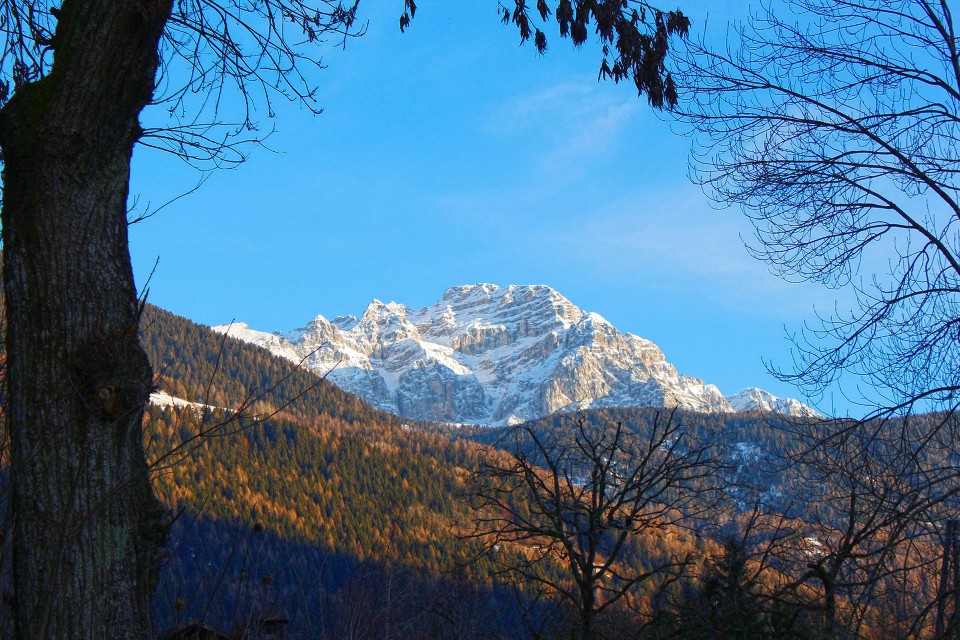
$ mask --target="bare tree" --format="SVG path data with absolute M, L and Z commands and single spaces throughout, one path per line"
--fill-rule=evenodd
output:
M 757 546 L 769 587 L 764 599 L 784 610 L 804 611 L 806 623 L 818 637 L 930 638 L 938 612 L 942 615 L 957 592 L 942 576 L 950 522 L 958 517 L 960 478 L 957 469 L 957 417 L 927 415 L 865 422 L 817 422 L 795 425 L 778 470 L 783 515 L 767 514 L 752 521 L 750 535 L 766 542 Z
M 538 585 L 549 595 L 562 598 L 578 612 L 577 628 L 582 639 L 594 638 L 599 615 L 634 593 L 641 584 L 674 580 L 691 560 L 674 553 L 662 558 L 646 557 L 649 568 L 643 568 L 636 555 L 639 536 L 678 524 L 706 495 L 705 489 L 715 470 L 710 448 L 689 436 L 672 413 L 665 416 L 657 415 L 641 434 L 620 423 L 596 426 L 581 416 L 573 420 L 571 430 L 519 426 L 509 431 L 500 444 L 504 451 L 491 451 L 475 477 L 475 529 L 469 537 L 482 541 L 482 553 L 492 558 L 499 572 Z M 549 566 L 563 567 L 560 576 Z
M 846 393 L 852 380 L 871 420 L 806 425 L 799 433 L 801 453 L 790 457 L 795 488 L 806 507 L 793 551 L 782 545 L 780 561 L 793 563 L 804 589 L 822 613 L 824 634 L 843 627 L 850 634 L 905 623 L 901 637 L 929 634 L 934 610 L 944 610 L 946 588 L 935 594 L 927 587 L 939 584 L 946 523 L 956 516 L 956 422 L 949 415 L 958 407 L 960 342 L 956 340 L 960 292 L 960 49 L 950 5 L 946 0 L 794 0 L 761 8 L 734 30 L 724 51 L 695 44 L 684 68 L 676 74 L 685 100 L 677 111 L 696 131 L 694 175 L 718 203 L 740 205 L 757 230 L 749 249 L 785 278 L 851 287 L 856 301 L 852 309 L 823 314 L 795 340 L 795 367 L 779 374 L 816 395 L 837 382 Z M 896 420 L 891 417 L 932 410 L 944 410 L 943 415 Z
M 757 230 L 751 251 L 786 279 L 818 281 L 833 286 L 852 285 L 857 305 L 823 316 L 796 341 L 794 369 L 781 374 L 784 379 L 803 385 L 812 395 L 823 391 L 845 373 L 862 383 L 855 398 L 876 413 L 955 408 L 960 398 L 960 341 L 956 340 L 960 300 L 960 48 L 948 0 L 791 0 L 756 10 L 747 23 L 736 28 L 726 50 L 712 50 L 702 44 L 692 45 L 687 65 L 678 73 L 682 118 L 696 130 L 694 176 L 718 203 L 740 205 Z

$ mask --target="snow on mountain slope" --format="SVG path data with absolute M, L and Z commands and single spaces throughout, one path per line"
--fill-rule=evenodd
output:
M 783 415 L 805 417 L 821 417 L 818 412 L 798 401 L 790 398 L 780 398 L 755 387 L 750 387 L 732 396 L 726 398 L 735 411 L 740 412 L 757 410 L 765 412 L 779 413 Z
M 355 393 L 380 408 L 410 418 L 480 424 L 509 424 L 543 416 L 560 410 L 591 407 L 676 406 L 703 412 L 731 412 L 735 410 L 715 386 L 678 373 L 653 342 L 618 330 L 598 314 L 584 312 L 556 291 L 544 285 L 500 287 L 489 283 L 449 288 L 438 303 L 419 309 L 409 309 L 401 304 L 372 301 L 361 317 L 343 316 L 331 321 L 319 315 L 304 327 L 282 334 L 256 331 L 241 322 L 213 329 L 266 348 L 276 354 L 311 367 L 347 391 Z
M 164 408 L 171 407 L 178 409 L 188 407 L 199 413 L 214 411 L 221 408 L 210 405 L 189 401 L 172 395 L 164 391 L 150 393 L 149 400 L 150 404 Z

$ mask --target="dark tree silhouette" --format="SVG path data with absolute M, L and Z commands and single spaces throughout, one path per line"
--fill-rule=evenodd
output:
M 821 632 L 916 638 L 943 631 L 954 590 L 947 576 L 948 525 L 955 517 L 958 485 L 955 411 L 960 400 L 958 321 L 960 290 L 960 49 L 950 1 L 944 0 L 793 0 L 758 9 L 723 51 L 712 51 L 698 43 L 676 78 L 685 97 L 680 116 L 697 131 L 694 165 L 696 177 L 717 202 L 741 206 L 757 230 L 751 251 L 787 279 L 818 281 L 834 287 L 850 286 L 855 295 L 854 308 L 822 315 L 795 340 L 795 366 L 779 375 L 817 395 L 836 382 L 876 420 L 805 425 L 799 432 L 802 452 L 788 459 L 805 523 L 794 549 L 778 548 L 780 560 L 796 569 L 801 591 L 821 617 Z M 945 412 L 927 416 L 910 415 L 933 409 Z
M 578 416 L 571 431 L 520 426 L 508 432 L 500 444 L 504 451 L 491 451 L 475 477 L 475 530 L 469 537 L 481 541 L 482 553 L 492 558 L 503 574 L 541 586 L 546 594 L 559 597 L 577 610 L 579 638 L 594 639 L 598 616 L 633 592 L 641 584 L 675 579 L 690 560 L 684 557 L 647 558 L 648 569 L 635 557 L 628 559 L 640 535 L 679 523 L 686 507 L 704 503 L 708 485 L 717 469 L 706 444 L 692 440 L 672 414 L 656 417 L 645 434 L 636 433 L 622 423 L 598 426 Z M 549 569 L 549 564 L 562 567 L 560 575 Z
M 750 566 L 751 554 L 742 536 L 730 535 L 724 541 L 719 551 L 709 558 L 700 582 L 699 589 L 681 609 L 681 615 L 676 623 L 679 638 L 722 638 L 732 640 L 748 640 L 764 637 L 768 630 L 768 624 L 758 591 L 757 583 L 761 574 Z
M 949 523 L 957 519 L 960 481 L 957 465 L 958 422 L 955 416 L 929 415 L 858 423 L 808 423 L 801 445 L 788 458 L 791 466 L 785 474 L 789 480 L 785 491 L 802 509 L 795 539 L 777 549 L 782 566 L 792 566 L 797 585 L 804 584 L 808 604 L 820 612 L 823 635 L 838 635 L 842 629 L 857 636 L 923 637 L 933 626 L 934 612 L 942 612 L 954 597 L 952 582 L 939 575 L 949 548 Z
M 674 35 L 686 38 L 691 21 L 680 11 L 663 12 L 642 0 L 559 0 L 553 10 L 547 0 L 537 0 L 536 11 L 542 21 L 546 23 L 552 14 L 558 26 L 561 38 L 570 38 L 575 46 L 579 47 L 587 41 L 591 27 L 595 32 L 601 44 L 602 57 L 598 79 L 610 79 L 617 83 L 626 80 L 633 81 L 639 95 L 646 95 L 651 107 L 674 109 L 678 98 L 675 83 L 665 64 L 670 36 Z M 499 4 L 503 24 L 513 24 L 518 28 L 522 44 L 532 37 L 537 51 L 542 54 L 547 51 L 547 36 L 535 24 L 526 0 L 514 0 L 512 4 L 503 0 Z
M 64 0 L 52 2 L 0 0 L 0 145 L 3 161 L 2 227 L 8 385 L 4 409 L 9 434 L 13 533 L 14 623 L 18 638 L 145 638 L 149 633 L 149 604 L 156 580 L 157 554 L 166 532 L 160 507 L 151 492 L 141 439 L 143 409 L 151 388 L 152 372 L 136 336 L 141 307 L 134 285 L 127 238 L 127 206 L 132 150 L 139 143 L 164 147 L 188 160 L 224 163 L 243 159 L 235 142 L 257 138 L 253 112 L 272 114 L 271 103 L 278 99 L 296 100 L 319 112 L 313 98 L 319 64 L 317 42 L 359 34 L 356 2 L 327 0 Z M 687 20 L 678 13 L 653 12 L 643 3 L 631 3 L 639 12 L 624 22 L 620 1 L 560 0 L 556 7 L 559 30 L 582 44 L 587 24 L 596 24 L 606 53 L 616 61 L 608 73 L 615 80 L 639 75 L 638 89 L 649 93 L 652 104 L 672 104 L 672 90 L 661 70 L 669 33 L 684 34 Z M 150 103 L 165 105 L 176 124 L 161 130 L 143 131 L 138 118 Z M 513 19 L 524 39 L 530 36 L 524 3 L 518 1 Z M 235 115 L 223 112 L 231 92 L 241 106 Z M 414 2 L 404 3 L 412 16 Z
M 717 51 L 696 44 L 677 78 L 684 100 L 681 117 L 696 129 L 695 176 L 718 203 L 740 205 L 757 229 L 751 251 L 787 280 L 814 280 L 832 286 L 852 285 L 858 304 L 824 316 L 795 342 L 796 367 L 781 374 L 785 380 L 802 384 L 810 394 L 820 393 L 845 373 L 861 384 L 854 397 L 875 414 L 954 408 L 960 399 L 960 341 L 956 340 L 960 296 L 960 46 L 948 0 L 795 0 L 759 10 L 736 30 L 726 49 Z

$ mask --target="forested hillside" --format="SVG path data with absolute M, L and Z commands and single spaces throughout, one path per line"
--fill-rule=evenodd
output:
M 626 596 L 596 618 L 597 638 L 682 638 L 749 637 L 830 639 L 947 638 L 960 624 L 955 596 L 960 539 L 955 418 L 937 413 L 864 425 L 781 419 L 758 413 L 722 416 L 648 409 L 620 409 L 554 416 L 512 428 L 455 427 L 406 421 L 379 411 L 288 362 L 150 306 L 144 312 L 142 340 L 157 372 L 157 389 L 195 404 L 149 407 L 145 420 L 145 444 L 155 489 L 168 511 L 171 528 L 155 602 L 157 633 L 197 621 L 238 635 L 253 630 L 264 611 L 286 618 L 286 638 L 564 638 L 578 629 L 572 601 L 563 597 L 579 579 L 548 530 L 576 525 L 581 499 L 551 501 L 550 485 L 578 493 L 610 473 L 601 497 L 629 484 L 629 466 L 608 465 L 602 446 L 591 456 L 568 456 L 570 444 L 588 434 L 615 434 L 619 424 L 648 463 L 639 508 L 630 521 L 621 506 L 598 512 L 588 529 L 598 545 L 597 568 L 613 558 L 620 525 L 635 529 L 595 587 L 603 595 L 624 586 Z M 544 530 L 525 532 L 510 527 L 539 513 L 550 520 Z M 9 590 L 9 559 L 0 555 L 0 584 Z M 5 462 L 0 467 L 0 499 L 6 495 Z M 499 507 L 483 497 L 507 496 Z M 668 473 L 676 461 L 693 463 Z
M 253 404 L 254 413 L 265 414 L 280 409 L 286 417 L 309 424 L 314 421 L 335 419 L 351 424 L 365 423 L 396 426 L 402 422 L 390 414 L 374 410 L 355 396 L 341 391 L 335 385 L 319 380 L 316 375 L 273 356 L 268 352 L 219 335 L 202 326 L 158 308 L 148 305 L 144 310 L 141 325 L 141 342 L 156 372 L 158 389 L 187 400 L 229 409 L 237 409 L 242 403 Z
M 559 618 L 549 613 L 558 603 L 538 600 L 532 585 L 518 587 L 501 574 L 476 542 L 460 538 L 473 530 L 470 481 L 487 446 L 473 440 L 479 432 L 405 420 L 386 414 L 262 349 L 236 341 L 151 306 L 144 313 L 142 341 L 158 374 L 158 389 L 198 404 L 180 408 L 151 406 L 146 418 L 146 450 L 154 468 L 156 491 L 176 518 L 171 531 L 169 551 L 156 601 L 159 631 L 199 618 L 225 629 L 247 625 L 265 603 L 276 603 L 289 615 L 292 637 L 441 638 L 512 637 L 545 633 Z M 676 531 L 646 536 L 623 557 L 638 566 L 665 564 L 670 557 L 695 551 L 696 537 Z M 509 546 L 496 553 L 521 556 L 537 546 Z M 552 560 L 541 569 L 560 581 L 565 571 Z M 619 617 L 632 620 L 637 614 L 624 608 Z
M 459 600 L 461 590 L 490 590 L 483 582 L 473 583 L 470 567 L 458 569 L 465 557 L 454 533 L 465 515 L 464 480 L 476 461 L 477 448 L 413 426 L 372 408 L 336 387 L 261 350 L 223 337 L 160 309 L 145 310 L 142 340 L 159 375 L 159 387 L 176 396 L 223 410 L 151 408 L 146 419 L 148 457 L 155 466 L 155 489 L 176 518 L 170 537 L 170 553 L 156 602 L 160 629 L 198 618 L 226 628 L 239 624 L 267 602 L 276 602 L 287 612 L 294 637 L 339 636 L 341 624 L 359 624 L 349 609 L 362 599 L 362 624 L 377 626 L 390 619 L 395 629 L 414 624 L 427 636 L 469 637 L 465 632 L 440 632 L 455 621 L 438 613 Z M 493 599 L 486 619 L 495 620 L 503 604 Z M 487 600 L 471 595 L 471 606 L 482 607 Z M 426 632 L 425 617 L 430 618 L 432 631 Z
M 289 619 L 286 638 L 417 638 L 562 637 L 570 630 L 569 605 L 536 587 L 545 577 L 555 595 L 578 581 L 545 532 L 503 538 L 477 528 L 477 516 L 499 523 L 490 504 L 478 504 L 477 484 L 490 469 L 523 469 L 520 463 L 533 462 L 526 479 L 557 477 L 575 492 L 593 482 L 604 459 L 571 460 L 569 467 L 537 469 L 543 458 L 522 459 L 531 438 L 568 443 L 590 429 L 610 430 L 620 423 L 660 467 L 689 458 L 688 479 L 650 482 L 640 514 L 642 525 L 617 557 L 605 588 L 629 585 L 628 596 L 602 613 L 604 637 L 706 638 L 746 625 L 753 637 L 814 638 L 924 638 L 954 618 L 950 582 L 940 576 L 957 565 L 943 549 L 941 523 L 953 518 L 956 459 L 949 436 L 956 422 L 937 415 L 875 425 L 866 431 L 838 423 L 780 419 L 759 413 L 722 416 L 648 409 L 599 410 L 576 416 L 554 416 L 523 425 L 523 429 L 458 427 L 406 421 L 378 410 L 288 362 L 160 310 L 146 308 L 141 339 L 158 374 L 158 389 L 197 404 L 179 408 L 151 406 L 146 417 L 146 446 L 156 489 L 174 519 L 156 602 L 158 632 L 197 619 L 226 630 L 249 629 L 265 606 L 276 605 Z M 597 535 L 601 561 L 609 557 L 623 511 L 606 512 L 609 527 Z M 525 490 L 510 493 L 506 506 L 522 518 L 537 510 L 537 496 Z M 931 434 L 921 456 L 907 446 L 923 433 Z M 623 468 L 609 467 L 615 492 Z M 516 582 L 525 561 L 535 571 Z

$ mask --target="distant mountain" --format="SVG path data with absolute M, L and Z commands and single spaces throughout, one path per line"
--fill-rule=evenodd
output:
M 791 415 L 811 415 L 813 411 L 796 400 L 780 400 L 765 392 L 749 389 L 727 399 L 716 386 L 678 373 L 655 343 L 619 330 L 598 314 L 583 311 L 554 289 L 543 285 L 498 287 L 489 283 L 449 288 L 438 303 L 414 310 L 397 303 L 371 302 L 360 318 L 345 315 L 330 321 L 319 315 L 302 328 L 287 332 L 269 333 L 255 330 L 241 322 L 212 329 L 266 348 L 274 353 L 327 375 L 332 382 L 385 411 L 410 418 L 472 424 L 512 424 L 565 410 L 611 407 L 680 407 L 697 412 L 722 413 L 755 409 L 777 411 Z M 755 391 L 770 400 L 748 404 Z
M 817 417 L 819 413 L 806 405 L 792 398 L 780 398 L 758 388 L 750 387 L 732 396 L 725 398 L 736 412 L 756 411 L 777 413 L 790 416 Z

